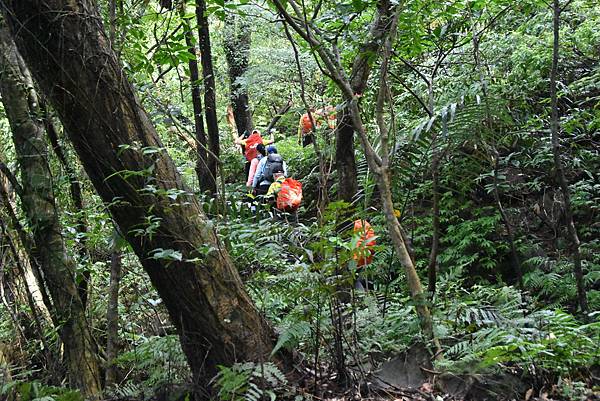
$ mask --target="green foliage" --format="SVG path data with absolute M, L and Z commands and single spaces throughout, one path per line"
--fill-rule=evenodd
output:
M 178 337 L 174 335 L 168 335 L 161 337 L 149 337 L 137 336 L 133 349 L 119 355 L 115 362 L 120 368 L 131 371 L 130 380 L 109 390 L 115 395 L 131 397 L 142 397 L 153 393 L 160 388 L 175 383 L 182 383 L 189 380 L 189 372 L 185 357 L 181 349 Z
M 299 321 L 293 321 L 288 323 L 284 326 L 279 328 L 280 332 L 278 338 L 278 340 L 271 353 L 273 355 L 277 353 L 281 348 L 293 349 L 299 345 L 302 339 L 306 338 L 310 333 L 311 328 L 308 322 L 301 320 Z
M 219 399 L 225 401 L 256 401 L 266 399 L 275 400 L 277 391 L 282 389 L 287 384 L 287 380 L 279 368 L 272 363 L 257 364 L 250 362 L 234 364 L 232 367 L 220 366 L 220 371 L 216 378 Z
M 456 371 L 474 373 L 501 369 L 506 366 L 517 366 L 523 371 L 535 376 L 538 372 L 549 372 L 558 376 L 567 377 L 577 375 L 579 371 L 599 362 L 600 354 L 597 345 L 597 339 L 600 334 L 600 323 L 596 322 L 583 324 L 567 313 L 559 310 L 542 310 L 531 312 L 526 309 L 520 296 L 516 291 L 508 287 L 495 289 L 478 286 L 470 288 L 469 295 L 461 297 L 459 302 L 446 303 L 447 310 L 438 312 L 446 316 L 440 323 L 448 328 L 447 335 L 452 344 L 445 353 L 446 359 L 438 363 L 440 367 Z M 443 297 L 451 296 L 460 287 L 453 285 L 443 288 Z
M 560 308 L 564 305 L 574 305 L 577 301 L 577 293 L 572 260 L 564 258 L 557 260 L 548 257 L 536 256 L 525 261 L 525 266 L 529 267 L 530 271 L 524 275 L 524 284 L 528 288 L 535 294 L 534 298 L 539 304 L 551 309 Z M 598 281 L 600 270 L 596 269 L 590 269 L 584 278 L 585 284 L 589 286 Z M 593 294 L 598 292 L 592 289 L 589 293 L 590 297 L 590 309 L 593 311 L 599 309 L 598 297 Z
M 442 2 L 411 0 L 402 3 L 388 81 L 391 99 L 385 120 L 390 123 L 393 198 L 413 248 L 420 279 L 425 286 L 432 236 L 432 154 L 439 154 L 441 246 L 438 258 L 438 291 L 429 303 L 446 356 L 435 369 L 478 374 L 508 370 L 552 378 L 564 398 L 584 396 L 585 368 L 598 364 L 598 314 L 574 315 L 577 298 L 572 258 L 564 222 L 564 202 L 555 181 L 548 123 L 550 114 L 548 82 L 552 39 L 550 10 L 543 1 L 473 0 Z M 261 313 L 272 322 L 279 336 L 272 353 L 293 350 L 310 363 L 318 356 L 318 369 L 326 378 L 337 362 L 333 344 L 341 340 L 346 365 L 376 364 L 423 339 L 401 266 L 390 244 L 375 183 L 359 143 L 355 143 L 359 191 L 353 205 L 332 202 L 322 222 L 312 220 L 319 173 L 314 148 L 297 145 L 298 117 L 304 112 L 294 54 L 282 32 L 280 20 L 264 5 L 244 0 L 231 2 L 208 2 L 215 73 L 221 147 L 220 157 L 225 194 L 199 198 Z M 140 99 L 157 129 L 162 146 L 120 146 L 119 156 L 133 154 L 150 162 L 146 171 L 114 171 L 114 176 L 146 183 L 141 195 L 163 199 L 176 211 L 180 199 L 195 193 L 161 187 L 151 180 L 153 163 L 168 151 L 187 185 L 197 190 L 196 153 L 177 134 L 177 129 L 193 136 L 194 125 L 187 63 L 191 56 L 183 34 L 184 27 L 196 28 L 193 14 L 160 8 L 158 1 L 123 1 L 118 13 L 116 49 Z M 560 139 L 581 247 L 587 293 L 591 312 L 600 309 L 600 225 L 600 155 L 598 150 L 600 66 L 600 10 L 593 0 L 575 0 L 562 12 L 559 79 Z M 237 82 L 249 93 L 254 126 L 264 130 L 278 108 L 291 99 L 294 106 L 278 123 L 275 141 L 293 176 L 303 181 L 306 200 L 297 226 L 271 220 L 268 209 L 254 214 L 244 202 L 243 157 L 232 143 L 224 112 L 230 102 L 227 64 L 222 47 L 226 31 L 222 18 L 229 12 L 238 13 L 253 36 L 249 70 Z M 126 380 L 108 391 L 114 398 L 151 399 L 160 389 L 190 381 L 189 371 L 162 302 L 129 246 L 122 246 L 124 273 L 121 283 L 119 342 L 123 350 L 117 362 Z M 50 166 L 68 253 L 78 261 L 77 274 L 90 271 L 92 287 L 86 311 L 99 344 L 104 340 L 112 228 L 110 215 L 82 173 L 85 210 L 74 210 L 68 191 L 69 181 L 55 157 Z M 312 23 L 325 37 L 324 45 L 336 43 L 342 63 L 350 70 L 373 19 L 376 1 L 346 0 L 306 3 Z M 246 363 L 222 368 L 215 381 L 221 400 L 273 399 L 287 384 L 276 365 Z M 16 364 L 42 364 L 40 339 L 21 337 L 12 314 L 30 316 L 29 306 L 21 305 L 11 279 L 14 263 L 9 253 L 2 253 L 7 303 L 0 305 L 0 339 L 17 353 Z M 309 106 L 342 105 L 338 91 L 322 73 L 309 46 L 296 36 Z M 2 396 L 18 394 L 21 400 L 77 400 L 79 394 L 47 385 L 47 373 L 41 371 L 2 387 Z M 341 222 L 367 217 L 379 235 L 373 264 L 357 269 L 352 257 L 352 233 L 340 229 Z M 498 152 L 498 185 L 524 271 L 524 292 L 510 286 L 516 279 L 509 261 L 508 233 L 494 198 L 494 150 Z M 373 69 L 360 103 L 362 117 L 378 151 L 380 137 L 374 121 L 375 99 L 380 67 L 376 52 L 368 53 Z M 318 134 L 320 148 L 332 172 L 328 184 L 331 200 L 336 198 L 335 134 L 325 129 Z M 141 240 L 157 235 L 163 223 L 149 211 L 130 234 Z M 11 169 L 17 170 L 6 119 L 1 116 L 2 158 Z M 185 258 L 178 249 L 155 248 L 149 256 L 169 263 Z M 368 293 L 353 290 L 356 279 L 369 280 Z M 423 108 L 429 96 L 430 83 L 433 108 L 431 117 Z M 65 142 L 66 155 L 80 172 L 74 153 Z M 44 327 L 53 347 L 58 333 Z M 209 246 L 197 250 L 202 257 L 215 250 Z M 77 229 L 81 218 L 87 222 L 86 234 Z
M 36 381 L 30 381 L 17 378 L 13 378 L 13 380 L 3 384 L 0 388 L 0 396 L 4 399 L 17 399 L 20 401 L 84 401 L 83 396 L 77 391 L 61 387 L 49 386 Z
M 517 321 L 514 329 L 498 335 L 499 344 L 488 347 L 486 351 L 480 353 L 483 365 L 492 366 L 502 363 L 512 362 L 516 363 L 524 369 L 532 365 L 547 371 L 555 372 L 560 375 L 567 375 L 575 373 L 577 369 L 583 369 L 598 363 L 600 356 L 600 352 L 597 346 L 597 340 L 600 333 L 600 323 L 581 324 L 573 316 L 559 310 L 554 311 L 540 311 Z

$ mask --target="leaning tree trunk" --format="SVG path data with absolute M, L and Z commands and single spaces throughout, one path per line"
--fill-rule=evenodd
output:
M 217 173 L 220 154 L 218 120 L 216 110 L 216 101 L 215 80 L 212 61 L 209 26 L 205 0 L 196 0 L 196 16 L 198 27 L 198 43 L 201 56 L 201 60 L 204 90 L 204 97 L 205 115 L 208 138 L 207 164 L 210 175 L 210 179 L 206 186 L 210 194 L 217 194 Z
M 27 272 L 28 264 L 28 260 L 23 254 L 22 250 L 18 249 L 18 240 L 12 238 L 0 216 L 0 229 L 7 245 L 13 256 L 14 264 L 17 268 L 17 274 L 16 281 L 22 280 L 23 282 L 21 287 L 19 282 L 15 283 L 17 288 L 22 287 L 22 291 L 27 304 L 30 310 L 29 314 L 33 323 L 37 336 L 40 340 L 43 346 L 43 352 L 47 365 L 47 369 L 51 369 L 53 365 L 53 360 L 50 347 L 45 336 L 44 326 L 44 317 L 40 312 L 39 304 L 37 304 L 32 291 L 31 281 L 37 286 L 34 277 Z M 22 319 L 30 320 L 29 316 L 25 315 Z M 51 320 L 47 319 L 48 323 Z
M 94 186 L 109 208 L 115 222 L 133 248 L 161 297 L 180 336 L 183 349 L 195 378 L 204 385 L 218 372 L 218 365 L 229 365 L 242 360 L 260 361 L 267 359 L 272 347 L 272 330 L 252 303 L 226 250 L 218 240 L 214 227 L 206 218 L 197 200 L 184 186 L 174 163 L 165 150 L 148 116 L 142 108 L 110 47 L 93 0 L 5 0 L 4 4 L 18 42 L 36 78 L 53 103 Z M 178 197 L 175 201 L 167 196 L 169 190 L 177 190 Z M 149 182 L 157 190 L 147 191 Z
M 74 261 L 67 255 L 54 199 L 52 184 L 49 175 L 48 155 L 45 141 L 43 124 L 33 116 L 40 115 L 39 102 L 36 94 L 33 89 L 33 81 L 13 42 L 8 29 L 0 28 L 0 58 L 2 70 L 0 72 L 0 90 L 5 109 L 11 128 L 22 180 L 22 194 L 21 201 L 31 230 L 33 234 L 35 251 L 46 281 L 54 306 L 52 312 L 61 324 L 60 336 L 65 346 L 71 384 L 80 389 L 86 397 L 95 398 L 99 396 L 100 388 L 99 372 L 93 339 L 85 318 L 84 308 L 74 280 Z
M 225 24 L 223 33 L 224 37 L 223 43 L 228 67 L 228 72 L 230 84 L 230 99 L 232 107 L 238 135 L 242 135 L 244 131 L 251 132 L 253 126 L 252 121 L 252 117 L 249 106 L 249 98 L 246 86 L 242 81 L 244 75 L 248 69 L 250 48 L 251 44 L 251 31 L 252 27 L 247 17 L 241 17 L 232 12 L 227 12 L 225 19 Z

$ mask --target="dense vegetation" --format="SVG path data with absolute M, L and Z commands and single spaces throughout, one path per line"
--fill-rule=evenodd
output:
M 27 401 L 107 400 L 412 399 L 419 400 L 548 399 L 580 400 L 600 398 L 600 5 L 595 0 L 312 1 L 196 0 L 0 0 L 0 127 L 0 399 Z M 255 128 L 272 137 L 292 176 L 303 183 L 303 204 L 295 217 L 276 218 L 270 205 L 253 210 L 248 203 L 244 158 L 234 139 Z M 314 126 L 316 141 L 305 148 L 299 143 L 298 122 L 304 113 L 334 105 L 338 124 Z M 351 229 L 355 220 L 368 220 L 377 236 L 372 263 L 358 267 L 359 234 Z

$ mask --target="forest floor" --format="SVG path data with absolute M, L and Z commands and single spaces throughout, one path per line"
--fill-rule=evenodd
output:
M 337 384 L 335 375 L 320 379 L 322 383 L 312 384 L 311 389 L 307 391 L 313 399 L 327 401 L 357 400 L 366 401 L 494 401 L 498 400 L 513 401 L 560 401 L 565 400 L 600 401 L 600 390 L 597 383 L 590 382 L 583 386 L 564 381 L 552 384 L 547 378 L 526 378 L 517 372 L 497 374 L 465 374 L 461 375 L 437 372 L 432 370 L 428 351 L 422 346 L 416 345 L 384 363 L 376 370 L 361 381 L 363 383 L 342 392 Z M 352 376 L 360 376 L 361 372 L 355 369 Z M 593 381 L 596 376 L 590 373 Z

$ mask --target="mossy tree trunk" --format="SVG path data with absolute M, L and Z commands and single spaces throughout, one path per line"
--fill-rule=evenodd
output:
M 198 35 L 198 44 L 202 69 L 204 92 L 204 104 L 208 146 L 207 155 L 207 163 L 209 174 L 209 181 L 204 186 L 210 194 L 217 194 L 217 175 L 220 153 L 218 120 L 216 106 L 216 95 L 214 71 L 213 67 L 209 25 L 207 9 L 205 0 L 196 0 L 196 15 Z
M 252 303 L 226 250 L 218 240 L 215 230 L 202 211 L 198 201 L 183 184 L 175 165 L 165 150 L 148 116 L 142 108 L 111 49 L 93 0 L 5 0 L 4 5 L 18 44 L 38 82 L 48 96 L 61 119 L 92 183 L 109 208 L 115 222 L 136 253 L 161 297 L 180 336 L 182 347 L 195 377 L 200 385 L 206 385 L 218 371 L 217 365 L 231 365 L 238 361 L 265 361 L 272 350 L 272 330 Z M 175 192 L 179 195 L 175 201 L 168 197 Z
M 65 346 L 66 357 L 71 385 L 80 389 L 87 398 L 98 398 L 100 391 L 100 379 L 95 347 L 92 336 L 85 317 L 84 306 L 78 292 L 74 277 L 75 263 L 67 254 L 55 203 L 48 161 L 48 156 L 38 98 L 34 90 L 33 81 L 6 27 L 0 27 L 0 89 L 5 110 L 10 124 L 21 175 L 21 200 L 33 238 L 33 251 L 40 266 L 53 303 L 52 313 L 55 319 L 60 325 L 60 337 Z
M 248 68 L 252 27 L 248 18 L 236 15 L 234 12 L 228 12 L 225 18 L 225 24 L 223 33 L 224 37 L 223 43 L 228 67 L 228 72 L 230 84 L 230 98 L 238 135 L 242 135 L 246 131 L 251 132 L 253 126 L 249 103 L 249 97 L 246 86 L 243 82 L 243 78 Z

